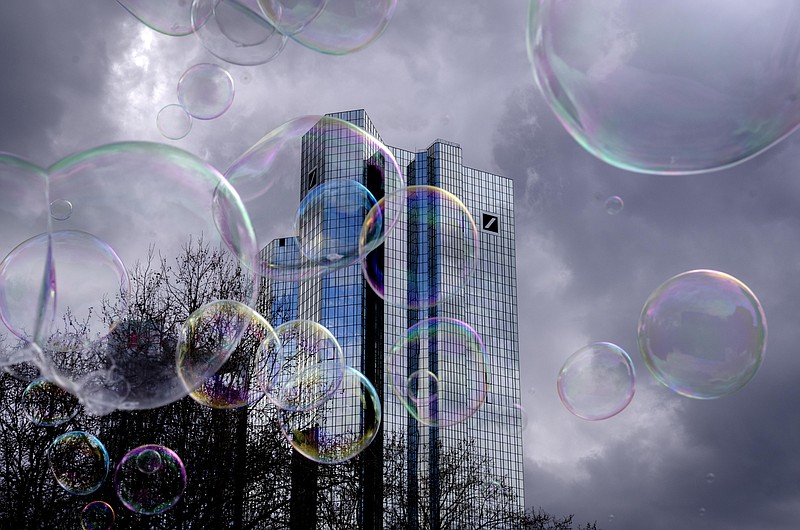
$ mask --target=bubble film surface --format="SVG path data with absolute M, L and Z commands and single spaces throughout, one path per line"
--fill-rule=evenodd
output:
M 182 105 L 174 104 L 169 104 L 162 108 L 158 113 L 156 119 L 156 124 L 159 131 L 165 138 L 173 140 L 178 140 L 187 136 L 191 130 L 192 126 L 192 117 Z
M 206 49 L 215 56 L 229 63 L 248 66 L 266 63 L 278 56 L 285 46 L 287 37 L 279 32 L 262 14 L 256 0 L 193 0 L 192 13 L 196 34 Z
M 790 0 L 738 3 L 720 0 L 701 2 L 682 0 L 663 2 L 644 9 L 638 0 L 600 2 L 592 0 L 531 0 L 527 43 L 535 77 L 544 98 L 566 129 L 588 152 L 621 169 L 646 173 L 683 174 L 702 172 L 728 167 L 758 154 L 791 133 L 800 122 L 800 5 Z
M 70 431 L 59 436 L 49 445 L 47 452 L 47 457 L 50 470 L 60 486 L 69 493 L 77 495 L 87 495 L 97 490 L 102 484 L 108 474 L 109 464 L 109 457 L 105 447 L 94 435 L 81 431 Z
M 639 320 L 638 331 L 639 349 L 649 370 L 658 381 L 674 392 L 687 397 L 699 399 L 714 399 L 731 393 L 743 387 L 756 374 L 763 360 L 766 349 L 767 323 L 763 308 L 754 293 L 741 281 L 723 272 L 708 270 L 693 270 L 674 276 L 653 291 L 645 303 Z
M 606 200 L 605 204 L 606 212 L 610 215 L 615 215 L 619 213 L 624 208 L 624 203 L 623 199 L 618 196 L 611 196 Z
M 311 49 L 325 54 L 340 55 L 354 52 L 364 48 L 376 40 L 384 31 L 393 17 L 398 0 L 375 0 L 366 2 L 362 0 L 301 0 L 297 1 L 279 0 L 259 0 L 263 12 L 271 22 L 297 42 Z
M 179 501 L 185 490 L 187 483 L 187 476 L 183 462 L 173 450 L 160 445 L 143 445 L 128 452 L 117 466 L 114 478 L 115 491 L 125 507 L 138 514 L 151 515 L 162 513 L 170 509 Z M 144 453 L 152 457 L 154 452 L 160 458 L 160 466 L 146 467 L 144 472 L 138 459 Z
M 351 459 L 360 453 L 371 444 L 378 432 L 382 418 L 382 411 L 379 397 L 374 387 L 362 373 L 347 365 L 339 389 L 318 407 L 310 410 L 302 411 L 293 411 L 281 410 L 279 414 L 279 425 L 294 449 L 310 460 L 325 464 L 335 464 Z
M 234 81 L 228 71 L 218 65 L 207 63 L 201 63 L 188 68 L 179 80 L 177 88 L 177 96 L 180 104 L 192 118 L 208 120 L 219 117 L 229 109 L 234 99 Z
M 238 408 L 255 402 L 263 397 L 261 378 L 277 372 L 280 368 L 279 361 L 280 341 L 276 332 L 263 316 L 245 304 L 227 300 L 220 300 L 205 305 L 192 314 L 183 326 L 178 346 L 177 369 L 192 398 L 203 405 L 215 408 Z
M 482 340 L 470 326 L 460 321 L 447 318 L 431 318 L 419 322 L 410 328 L 391 348 L 387 362 L 389 382 L 394 394 L 415 419 L 424 425 L 446 427 L 462 422 L 476 413 L 486 399 L 489 387 L 490 373 L 486 350 Z
M 480 250 L 478 230 L 470 212 L 457 196 L 435 186 L 415 185 L 400 189 L 384 197 L 371 210 L 364 221 L 361 242 L 383 241 L 378 235 L 394 222 L 407 231 L 416 246 L 409 250 L 409 265 L 405 273 L 405 280 L 392 286 L 385 281 L 383 271 L 383 256 L 381 252 L 365 253 L 370 249 L 362 244 L 362 252 L 367 254 L 362 263 L 363 274 L 371 288 L 383 299 L 394 306 L 412 309 L 423 309 L 435 306 L 461 292 L 467 279 L 473 273 Z
M 189 35 L 194 31 L 191 16 L 191 0 L 117 0 L 117 2 L 142 23 L 154 30 L 169 36 L 182 36 Z M 196 14 L 195 20 L 198 25 L 209 17 L 210 11 Z
M 271 131 L 237 159 L 225 172 L 225 176 L 240 195 L 252 217 L 260 248 L 267 248 L 260 254 L 262 270 L 267 277 L 283 281 L 297 281 L 319 276 L 355 263 L 368 252 L 378 247 L 387 233 L 393 228 L 395 220 L 381 220 L 383 229 L 374 231 L 360 241 L 357 249 L 353 249 L 352 242 L 360 231 L 363 223 L 355 210 L 337 211 L 336 205 L 369 200 L 362 188 L 376 197 L 404 186 L 403 173 L 390 151 L 384 144 L 361 128 L 338 118 L 318 116 L 303 116 L 291 120 Z M 321 150 L 327 160 L 337 160 L 322 167 L 311 160 L 301 161 L 302 143 Z M 287 201 L 286 197 L 308 197 L 314 208 L 299 212 L 295 202 Z M 347 253 L 327 253 L 325 248 L 340 246 L 342 241 L 346 242 Z M 326 185 L 323 191 L 314 192 L 314 187 Z M 292 226 L 299 218 L 300 226 Z M 308 254 L 320 259 L 311 259 Z
M 81 513 L 81 522 L 83 530 L 110 530 L 114 524 L 115 518 L 115 513 L 113 509 L 108 503 L 101 501 L 94 501 L 87 504 L 83 509 Z
M 605 342 L 598 342 L 579 349 L 566 360 L 560 371 L 557 381 L 557 388 L 560 399 L 569 412 L 582 419 L 593 421 L 607 419 L 621 412 L 632 400 L 635 390 L 635 371 L 630 358 L 624 350 L 613 344 Z
M 279 408 L 290 411 L 307 411 L 316 408 L 338 391 L 346 371 L 344 354 L 338 340 L 327 328 L 313 321 L 298 319 L 282 323 L 275 330 L 279 341 L 271 341 L 261 345 L 267 351 L 260 356 L 271 361 L 270 368 L 262 371 L 262 386 L 269 399 Z
M 34 424 L 40 426 L 56 426 L 64 423 L 74 418 L 78 411 L 79 406 L 78 399 L 56 385 L 43 379 L 39 378 L 30 383 L 23 392 L 21 398 L 24 414 Z

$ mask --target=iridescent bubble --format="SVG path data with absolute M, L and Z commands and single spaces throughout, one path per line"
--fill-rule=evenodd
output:
M 360 453 L 371 444 L 378 432 L 382 417 L 380 399 L 372 383 L 359 371 L 347 365 L 338 390 L 318 407 L 311 410 L 301 411 L 280 410 L 279 415 L 279 425 L 294 449 L 304 456 L 314 461 L 325 464 L 335 464 L 351 459 Z
M 376 138 L 360 127 L 338 118 L 319 116 L 305 116 L 293 119 L 270 132 L 231 165 L 224 174 L 241 196 L 252 215 L 261 253 L 262 271 L 270 278 L 282 281 L 295 281 L 319 276 L 352 264 L 381 244 L 386 233 L 393 228 L 397 219 L 382 219 L 381 228 L 374 231 L 354 249 L 351 242 L 359 236 L 363 219 L 357 219 L 360 206 L 340 212 L 326 210 L 342 204 L 361 204 L 370 200 L 368 193 L 377 198 L 404 185 L 403 174 L 390 150 Z M 295 203 L 285 198 L 299 195 L 304 205 L 312 204 L 313 208 L 302 206 L 299 213 Z M 302 144 L 314 154 L 302 159 Z M 343 252 L 324 252 L 329 247 L 343 247 Z M 324 166 L 317 161 L 322 158 L 328 160 Z M 292 220 L 298 220 L 299 225 L 293 227 Z M 319 186 L 326 186 L 319 191 L 313 191 Z
M 759 369 L 766 349 L 767 325 L 762 306 L 752 291 L 739 280 L 725 273 L 709 270 L 695 270 L 680 274 L 668 280 L 651 293 L 644 306 L 639 320 L 638 331 L 639 349 L 648 368 L 656 379 L 671 390 L 686 397 L 701 399 L 713 399 L 732 393 L 745 385 Z
M 228 71 L 218 65 L 207 63 L 201 63 L 188 68 L 179 80 L 177 88 L 177 95 L 181 106 L 195 119 L 208 120 L 219 117 L 231 106 L 234 96 L 234 81 Z
M 360 0 L 335 0 L 331 1 L 311 0 L 290 1 L 286 0 L 258 0 L 263 11 L 271 22 L 297 42 L 318 52 L 335 55 L 342 55 L 362 49 L 376 40 L 387 27 L 394 14 L 397 0 L 375 0 L 367 2 Z
M 117 495 L 126 508 L 136 513 L 150 515 L 162 513 L 174 506 L 179 500 L 185 490 L 187 483 L 187 477 L 183 462 L 173 450 L 160 445 L 143 445 L 130 451 L 125 455 L 117 466 L 114 478 L 114 485 Z M 139 460 L 140 454 L 151 451 L 156 453 L 160 460 L 160 466 L 156 469 L 147 468 L 144 472 L 140 467 Z
M 251 404 L 264 397 L 260 382 L 265 373 L 274 374 L 280 368 L 278 355 L 266 355 L 270 351 L 266 343 L 279 350 L 280 342 L 274 329 L 259 313 L 243 303 L 227 300 L 220 300 L 205 305 L 190 315 L 182 329 L 178 345 L 177 369 L 193 400 L 213 408 L 237 408 Z
M 294 226 L 301 252 L 308 259 L 327 265 L 334 265 L 345 259 L 351 262 L 359 256 L 359 240 L 364 220 L 377 201 L 364 185 L 354 180 L 333 180 L 319 185 L 310 190 L 300 204 Z M 335 229 L 319 229 L 320 222 Z
M 606 200 L 605 204 L 606 212 L 610 215 L 614 215 L 620 212 L 624 208 L 624 203 L 622 199 L 618 196 L 611 196 Z
M 40 378 L 30 383 L 23 392 L 21 400 L 24 413 L 31 422 L 39 426 L 56 426 L 64 423 L 75 417 L 78 411 L 78 402 L 77 398 L 50 382 Z
M 462 422 L 476 413 L 486 399 L 490 377 L 486 350 L 481 339 L 470 326 L 457 320 L 446 318 L 430 318 L 413 325 L 391 348 L 387 362 L 389 381 L 394 394 L 415 419 L 425 425 L 447 427 Z M 436 387 L 435 398 L 418 403 L 415 399 L 420 395 L 429 396 L 432 381 Z M 421 370 L 430 374 L 423 378 L 413 376 Z M 420 383 L 428 386 L 419 389 Z
M 56 199 L 50 203 L 50 214 L 52 218 L 59 221 L 63 221 L 68 219 L 72 214 L 73 205 L 70 201 L 63 199 Z
M 68 157 L 50 168 L 50 189 L 52 196 L 66 198 L 76 206 L 70 218 L 58 224 L 65 229 L 52 234 L 52 261 L 54 273 L 51 284 L 56 302 L 38 362 L 46 378 L 77 396 L 91 414 L 108 413 L 115 409 L 146 409 L 168 404 L 189 394 L 176 371 L 176 347 L 181 326 L 191 313 L 204 304 L 224 297 L 254 306 L 257 295 L 257 249 L 249 218 L 236 192 L 213 167 L 185 151 L 162 144 L 135 142 L 106 145 Z M 139 283 L 125 296 L 122 272 Z M 89 318 L 90 327 L 82 325 Z
M 381 241 L 385 235 L 384 227 L 399 219 L 405 226 L 409 235 L 408 266 L 402 281 L 391 283 L 384 278 L 383 252 L 365 253 L 370 249 L 362 244 L 361 253 L 367 255 L 361 263 L 364 275 L 371 288 L 383 299 L 394 306 L 412 309 L 425 309 L 436 305 L 453 297 L 461 291 L 467 279 L 474 271 L 479 253 L 479 235 L 474 219 L 465 205 L 453 194 L 435 186 L 417 185 L 403 188 L 379 200 L 369 213 L 364 221 L 361 239 L 362 243 Z M 434 283 L 428 278 L 437 278 Z
M 172 36 L 184 36 L 194 32 L 191 15 L 191 4 L 189 0 L 116 0 L 119 4 L 140 21 L 152 29 L 161 33 Z M 210 11 L 196 13 L 195 22 L 199 25 L 211 15 Z
M 428 406 L 438 399 L 438 391 L 440 384 L 440 380 L 434 373 L 429 370 L 421 369 L 412 373 L 408 378 L 406 391 L 409 399 L 418 407 L 423 407 Z
M 563 404 L 571 413 L 580 418 L 592 421 L 607 419 L 621 412 L 632 400 L 635 390 L 635 371 L 629 355 L 618 346 L 607 342 L 597 342 L 579 349 L 566 360 L 560 371 L 557 382 L 558 394 Z
M 140 472 L 147 474 L 151 474 L 158 471 L 164 465 L 160 453 L 154 449 L 147 449 L 140 452 L 136 458 L 136 464 Z
M 270 369 L 265 369 L 262 373 L 262 386 L 269 399 L 279 408 L 290 411 L 309 411 L 319 406 L 339 390 L 345 371 L 344 353 L 336 337 L 326 328 L 320 324 L 309 320 L 291 320 L 280 325 L 275 329 L 278 339 L 264 343 L 260 346 L 266 351 L 259 354 L 262 358 L 271 360 Z
M 83 530 L 110 530 L 114 524 L 115 518 L 115 513 L 113 509 L 108 503 L 101 501 L 94 501 L 87 504 L 83 509 L 81 513 L 81 522 Z
M 285 46 L 288 38 L 279 32 L 262 14 L 256 0 L 194 0 L 192 7 L 192 15 L 200 20 L 196 26 L 196 34 L 208 51 L 217 57 L 229 63 L 248 66 L 266 63 L 278 56 Z M 206 16 L 210 10 L 211 16 Z
M 103 444 L 94 435 L 81 431 L 70 431 L 59 436 L 48 446 L 47 455 L 50 470 L 60 486 L 69 493 L 77 495 L 86 495 L 94 492 L 100 487 L 108 474 L 109 462 L 108 454 Z
M 726 0 L 677 0 L 643 8 L 640 0 L 594 1 L 531 0 L 529 16 L 528 49 L 536 80 L 547 102 L 569 133 L 589 152 L 614 166 L 643 173 L 684 174 L 704 172 L 729 167 L 756 155 L 790 134 L 800 122 L 800 51 L 800 5 L 790 0 L 771 0 L 767 2 L 733 3 Z M 675 28 L 680 28 L 680 38 L 675 38 Z
M 178 140 L 183 138 L 188 135 L 192 127 L 192 117 L 183 106 L 176 104 L 169 104 L 162 108 L 158 113 L 156 120 L 156 124 L 159 131 L 164 137 L 173 140 Z

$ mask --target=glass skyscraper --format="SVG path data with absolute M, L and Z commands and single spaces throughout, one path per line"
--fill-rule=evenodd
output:
M 513 182 L 508 178 L 464 166 L 460 145 L 437 138 L 426 150 L 415 152 L 393 147 L 389 148 L 405 175 L 407 185 L 432 185 L 452 193 L 462 201 L 477 224 L 480 251 L 464 287 L 446 301 L 429 308 L 411 309 L 394 306 L 376 295 L 364 279 L 360 265 L 351 265 L 321 277 L 295 283 L 266 279 L 261 313 L 280 315 L 280 319 L 300 318 L 317 321 L 328 328 L 341 343 L 347 363 L 366 375 L 380 393 L 383 412 L 382 435 L 375 440 L 359 468 L 360 500 L 354 522 L 360 528 L 436 528 L 443 516 L 458 522 L 459 514 L 441 512 L 451 509 L 445 497 L 450 493 L 439 472 L 440 457 L 465 443 L 477 456 L 488 457 L 492 471 L 485 488 L 501 488 L 510 507 L 523 510 L 522 412 L 520 408 L 519 354 L 513 196 Z M 470 325 L 481 337 L 488 353 L 489 389 L 479 410 L 465 421 L 443 428 L 418 423 L 394 395 L 386 371 L 391 348 L 412 325 L 431 317 L 456 319 Z M 317 186 L 340 180 L 358 181 L 378 199 L 394 191 L 393 164 L 389 164 L 366 143 L 356 148 L 317 141 L 319 136 L 307 134 L 302 143 L 301 200 Z M 434 285 L 456 281 L 430 267 L 447 251 L 435 234 L 417 234 L 402 217 L 377 251 L 386 289 L 420 291 L 411 281 Z M 296 259 L 299 250 L 294 237 L 274 240 L 261 251 L 271 257 L 266 262 Z M 363 109 L 326 115 L 355 124 L 380 140 L 380 136 Z M 409 372 L 426 366 L 433 374 L 446 369 L 427 350 L 419 358 L 407 359 Z M 361 232 L 361 219 L 349 226 L 335 225 L 320 216 L 306 230 Z M 384 476 L 392 468 L 404 491 L 399 498 L 393 487 L 384 487 Z M 392 450 L 390 463 L 383 458 L 390 446 Z M 427 271 L 427 278 L 408 271 Z

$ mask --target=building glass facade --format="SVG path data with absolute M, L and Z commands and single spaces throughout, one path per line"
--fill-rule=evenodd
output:
M 463 166 L 461 146 L 437 139 L 427 149 L 416 152 L 390 147 L 409 185 L 431 185 L 452 193 L 462 201 L 477 223 L 480 248 L 473 270 L 462 289 L 456 289 L 461 279 L 443 264 L 448 251 L 446 238 L 401 216 L 383 244 L 377 251 L 386 290 L 397 296 L 427 296 L 426 291 L 456 290 L 456 294 L 442 303 L 426 309 L 407 309 L 387 303 L 374 293 L 364 279 L 360 265 L 352 265 L 318 278 L 293 283 L 267 280 L 260 308 L 263 315 L 314 320 L 329 328 L 342 345 L 347 363 L 364 373 L 380 393 L 383 411 L 382 435 L 374 442 L 359 468 L 360 500 L 354 523 L 358 528 L 438 528 L 443 517 L 458 522 L 458 515 L 439 513 L 448 509 L 447 490 L 439 480 L 439 458 L 467 440 L 476 453 L 489 457 L 494 473 L 491 483 L 509 493 L 503 498 L 521 511 L 524 503 L 520 397 L 513 191 L 511 179 Z M 386 372 L 386 361 L 392 347 L 411 326 L 430 317 L 450 318 L 465 322 L 479 334 L 487 349 L 489 367 L 489 391 L 481 408 L 467 420 L 448 427 L 427 426 L 419 423 L 394 396 Z M 326 144 L 310 132 L 303 140 L 300 202 L 317 186 L 343 181 L 359 181 L 377 200 L 394 190 L 393 168 L 366 141 L 362 146 Z M 303 238 L 320 230 L 326 235 L 322 239 L 358 237 L 364 217 L 346 220 L 325 218 L 322 204 L 318 215 L 308 215 L 299 230 Z M 436 344 L 407 357 L 409 374 L 423 368 L 439 375 L 460 368 L 438 363 Z M 380 136 L 364 110 L 328 114 L 357 125 L 379 140 Z M 273 240 L 262 252 L 283 254 L 290 258 L 299 250 L 291 238 Z M 401 478 L 403 495 L 396 495 L 393 488 L 384 489 L 383 474 L 391 471 Z M 394 451 L 384 462 L 384 448 L 390 444 Z

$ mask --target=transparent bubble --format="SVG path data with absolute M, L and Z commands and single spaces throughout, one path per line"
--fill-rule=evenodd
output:
M 192 7 L 193 17 L 197 18 L 196 33 L 206 49 L 215 56 L 229 63 L 246 66 L 263 64 L 277 57 L 284 48 L 288 38 L 279 32 L 262 14 L 256 0 L 194 0 Z M 206 15 L 211 11 L 211 17 Z
M 714 473 L 712 472 L 708 472 L 705 477 L 705 481 L 709 484 L 713 483 L 716 477 Z
M 221 300 L 206 304 L 189 317 L 183 327 L 179 340 L 177 365 L 179 374 L 194 400 L 211 408 L 236 408 L 252 404 L 263 397 L 260 381 L 265 371 L 271 375 L 279 369 L 277 355 L 264 356 L 269 350 L 264 344 L 268 342 L 279 350 L 280 341 L 274 329 L 260 314 L 245 304 L 228 300 Z
M 50 214 L 53 219 L 60 221 L 67 220 L 71 216 L 73 207 L 71 203 L 67 200 L 61 199 L 56 199 L 50 203 Z
M 157 113 L 156 124 L 159 131 L 164 137 L 173 140 L 178 140 L 187 136 L 191 130 L 192 126 L 192 117 L 183 106 L 176 104 L 169 104 L 164 107 Z
M 23 392 L 21 399 L 23 411 L 28 419 L 37 426 L 56 426 L 64 423 L 75 417 L 78 411 L 78 399 L 56 385 L 40 378 L 30 383 Z
M 431 318 L 419 322 L 407 330 L 391 348 L 387 362 L 389 382 L 395 395 L 413 417 L 423 424 L 433 426 L 446 427 L 462 422 L 477 412 L 486 399 L 490 377 L 486 350 L 481 339 L 470 326 L 457 320 L 446 318 Z M 421 396 L 436 396 L 424 403 L 416 402 L 413 397 Z M 421 369 L 431 373 L 426 378 L 414 377 Z M 436 393 L 431 395 L 430 388 L 432 382 L 436 383 Z M 420 389 L 419 384 L 427 385 Z
M 624 350 L 613 344 L 605 342 L 597 342 L 579 349 L 566 360 L 560 371 L 557 382 L 558 394 L 563 404 L 572 414 L 586 420 L 594 421 L 610 418 L 625 409 L 632 399 L 635 391 L 635 371 L 630 358 Z
M 578 0 L 567 3 L 551 0 L 531 0 L 528 31 L 528 49 L 536 80 L 547 102 L 570 134 L 589 152 L 614 166 L 643 173 L 682 174 L 703 172 L 728 167 L 760 153 L 791 133 L 800 122 L 800 5 L 790 0 L 749 2 L 674 0 L 643 9 L 639 0 L 606 1 Z M 680 28 L 680 38 L 675 38 L 675 28 Z
M 706 508 L 702 507 L 698 509 L 698 514 L 700 517 L 704 517 L 705 516 L 707 511 Z
M 190 0 L 116 0 L 119 4 L 140 21 L 152 29 L 161 33 L 172 36 L 184 36 L 194 32 L 191 15 L 191 9 L 192 5 Z M 211 15 L 210 11 L 196 13 L 195 22 L 199 25 Z
M 614 514 L 610 514 L 608 517 L 608 521 L 609 523 L 613 523 L 615 518 Z
M 651 293 L 644 306 L 639 320 L 638 331 L 639 349 L 649 370 L 658 381 L 673 391 L 687 397 L 699 399 L 713 399 L 732 393 L 745 385 L 759 369 L 766 349 L 767 325 L 762 306 L 752 291 L 738 279 L 722 272 L 707 270 L 695 270 L 680 274 L 668 280 Z
M 292 320 L 279 325 L 275 330 L 279 341 L 272 341 L 262 344 L 262 358 L 271 360 L 270 369 L 265 369 L 262 373 L 262 386 L 269 399 L 278 407 L 290 411 L 307 411 L 316 408 L 339 390 L 345 371 L 344 353 L 337 339 L 327 328 L 315 322 L 307 320 Z
M 302 411 L 294 411 L 280 410 L 279 415 L 279 425 L 294 449 L 310 460 L 325 464 L 335 464 L 351 459 L 360 453 L 371 444 L 378 432 L 382 417 L 380 399 L 372 383 L 359 371 L 347 365 L 338 390 L 318 407 L 310 410 Z
M 117 495 L 127 509 L 139 514 L 151 515 L 165 512 L 177 503 L 185 490 L 187 483 L 186 471 L 183 463 L 177 454 L 169 448 L 159 445 L 143 445 L 130 451 L 125 455 L 117 466 L 114 478 L 114 485 Z M 148 467 L 145 472 L 140 469 L 139 460 L 140 454 L 151 451 L 156 453 L 160 460 L 160 467 L 152 471 Z
M 451 298 L 461 291 L 467 279 L 474 271 L 479 253 L 479 236 L 475 222 L 466 206 L 454 195 L 438 187 L 420 185 L 403 188 L 379 200 L 369 213 L 364 223 L 361 238 L 361 242 L 381 241 L 384 227 L 398 221 L 404 226 L 415 247 L 409 251 L 409 265 L 402 282 L 388 282 L 384 276 L 383 252 L 368 253 L 362 262 L 363 273 L 370 287 L 383 299 L 394 306 L 412 309 L 423 309 L 431 307 Z M 431 253 L 428 249 L 435 245 L 437 252 Z M 370 248 L 362 246 L 362 254 Z M 434 283 L 428 278 L 437 278 Z
M 434 373 L 429 370 L 420 369 L 414 372 L 408 377 L 406 388 L 406 392 L 410 400 L 418 407 L 422 407 L 429 406 L 438 399 L 438 389 L 440 385 L 440 380 Z
M 76 207 L 69 219 L 58 224 L 65 229 L 52 234 L 52 286 L 55 302 L 38 363 L 45 377 L 78 397 L 91 414 L 102 414 L 118 409 L 146 409 L 168 404 L 189 394 L 176 371 L 175 354 L 181 325 L 199 306 L 217 299 L 232 299 L 254 306 L 257 295 L 257 248 L 247 213 L 235 191 L 213 167 L 185 151 L 161 144 L 134 142 L 107 145 L 66 158 L 49 169 L 51 196 L 66 198 Z M 126 297 L 121 288 L 124 271 L 135 287 Z
M 605 204 L 606 212 L 610 215 L 614 215 L 620 212 L 624 208 L 624 203 L 622 199 L 618 196 L 611 196 L 606 200 Z
M 218 65 L 207 63 L 201 63 L 191 67 L 185 71 L 178 82 L 177 93 L 179 103 L 191 117 L 203 120 L 208 120 L 216 118 L 226 112 L 233 102 L 234 94 L 234 81 L 228 71 Z
M 360 236 L 363 219 L 359 221 L 354 210 L 345 210 L 346 215 L 326 209 L 335 205 L 369 201 L 364 188 L 375 198 L 404 186 L 403 174 L 391 152 L 384 144 L 361 128 L 338 118 L 318 116 L 303 116 L 289 121 L 270 132 L 231 165 L 224 174 L 241 196 L 251 214 L 259 242 L 262 269 L 268 277 L 283 281 L 296 281 L 322 275 L 357 262 L 365 253 L 378 247 L 397 220 L 382 221 L 382 229 L 375 231 L 353 251 L 352 241 Z M 286 197 L 307 197 L 313 208 L 302 207 L 299 214 L 296 203 Z M 345 252 L 327 253 L 323 250 L 329 247 L 344 247 Z M 312 153 L 304 161 L 301 156 L 302 144 Z M 320 260 L 308 258 L 305 253 L 320 256 Z M 321 158 L 328 160 L 323 167 L 317 160 Z M 316 187 L 324 185 L 322 191 L 313 191 Z M 292 224 L 296 219 L 301 223 L 296 227 Z M 302 245 L 297 239 L 302 232 Z
M 160 453 L 154 449 L 147 449 L 140 452 L 136 457 L 136 464 L 139 471 L 146 474 L 151 474 L 158 471 L 164 465 Z
M 110 530 L 114 524 L 115 518 L 115 513 L 113 509 L 108 503 L 101 501 L 94 501 L 87 504 L 83 509 L 81 513 L 81 522 L 83 530 Z
M 362 0 L 259 0 L 262 10 L 271 22 L 297 42 L 318 52 L 335 55 L 347 54 L 364 48 L 376 40 L 384 31 L 393 17 L 398 0 L 377 0 L 366 2 Z
M 81 431 L 70 431 L 59 436 L 48 446 L 47 455 L 50 470 L 60 486 L 69 493 L 77 495 L 86 495 L 94 492 L 100 487 L 108 474 L 109 462 L 109 457 L 105 447 L 94 435 Z

